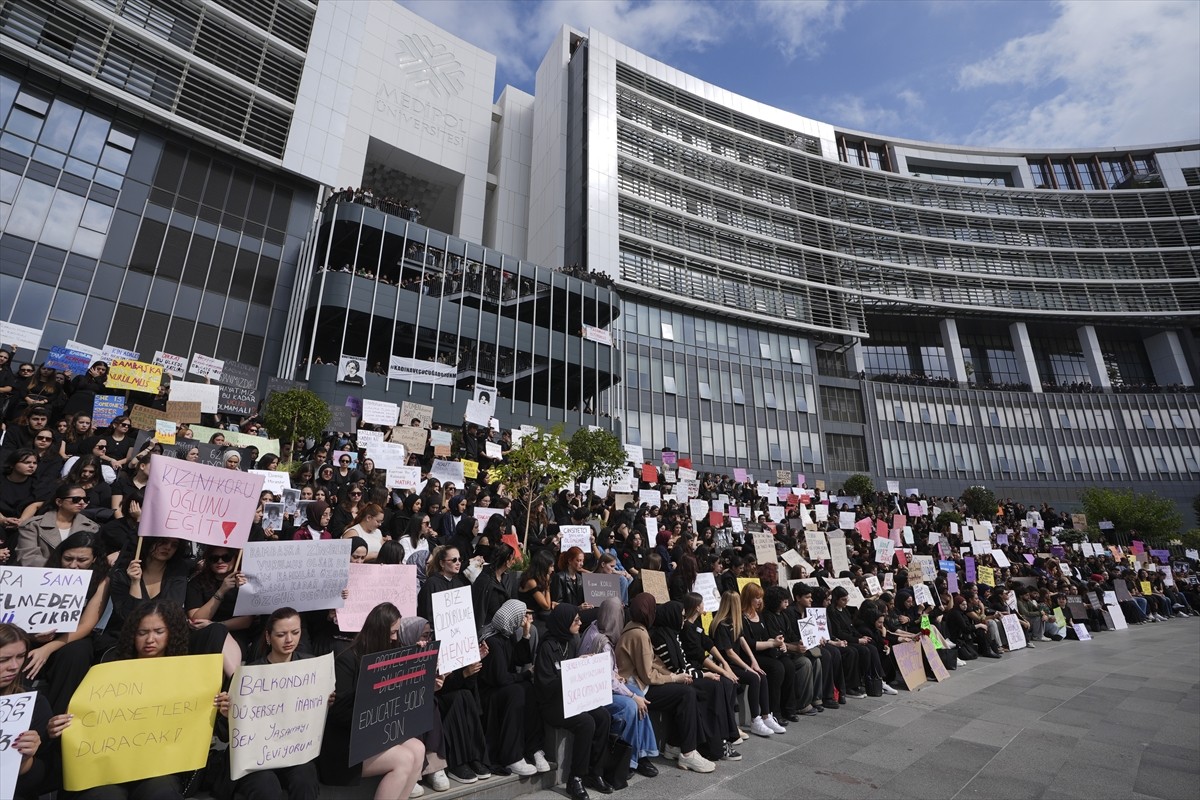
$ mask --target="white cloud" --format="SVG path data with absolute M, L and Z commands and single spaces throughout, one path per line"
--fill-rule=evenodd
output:
M 924 98 L 915 90 L 906 88 L 895 93 L 895 103 L 873 103 L 858 95 L 849 94 L 827 99 L 822 104 L 822 118 L 836 125 L 885 136 L 894 135 L 897 128 L 912 125 L 919 122 L 919 114 L 925 106 Z
M 1112 1 L 1099 3 L 1059 2 L 1057 18 L 1043 31 L 1009 40 L 997 52 L 960 70 L 959 87 L 966 90 L 1012 89 L 1016 92 L 994 102 L 969 138 L 973 143 L 1019 147 L 1080 147 L 1137 145 L 1200 137 L 1200 3 L 1168 0 Z
M 764 24 L 770 32 L 769 37 L 789 61 L 801 53 L 811 58 L 822 51 L 825 35 L 840 28 L 850 4 L 841 0 L 757 0 L 755 12 L 758 21 Z

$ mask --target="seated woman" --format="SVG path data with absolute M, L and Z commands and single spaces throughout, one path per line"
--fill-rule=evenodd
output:
M 238 662 L 226 665 L 235 671 L 252 644 L 252 629 L 256 621 L 254 616 L 233 616 L 237 600 L 238 588 L 246 582 L 246 576 L 235 569 L 235 563 L 238 559 L 239 551 L 221 545 L 210 545 L 203 550 L 201 570 L 189 580 L 184 605 L 191 626 L 196 630 L 220 622 L 240 647 Z
M 531 560 L 529 568 L 523 573 L 517 597 L 523 601 L 534 616 L 535 623 L 544 624 L 555 604 L 552 599 L 550 585 L 554 570 L 554 555 L 550 550 L 542 549 L 535 552 Z
M 160 599 L 140 603 L 125 620 L 117 645 L 104 656 L 105 661 L 181 656 L 189 654 L 187 624 L 181 605 Z M 163 775 L 130 782 L 94 787 L 72 795 L 72 800 L 135 800 L 150 798 L 157 800 L 183 800 L 183 793 L 192 772 Z M 50 736 L 57 739 L 74 722 L 70 714 L 53 717 L 48 728 Z
M 511 599 L 504 577 L 507 570 L 518 563 L 514 550 L 508 544 L 497 542 L 491 549 L 488 563 L 472 583 L 472 599 L 476 623 L 481 625 L 490 620 L 503 604 Z
M 947 611 L 943 618 L 947 636 L 959 646 L 959 656 L 965 660 L 972 660 L 980 656 L 997 659 L 1002 657 L 988 633 L 988 625 L 983 622 L 976 622 L 968 616 L 968 600 L 960 594 L 955 594 L 953 598 L 953 607 Z
M 477 663 L 438 677 L 436 685 L 436 702 L 439 713 L 431 737 L 424 737 L 428 766 L 424 771 L 435 789 L 441 784 L 448 786 L 447 775 L 458 783 L 471 784 L 491 777 L 491 772 L 485 765 L 487 755 L 474 679 L 482 664 Z M 435 638 L 429 622 L 421 617 L 411 617 L 401 620 L 398 631 L 399 646 L 427 644 Z
M 363 657 L 397 648 L 400 613 L 393 604 L 385 602 L 372 609 L 350 647 L 337 656 L 335 662 L 335 699 L 326 718 L 323 744 L 317 763 L 321 782 L 331 785 L 357 785 L 362 777 L 382 776 L 374 794 L 375 800 L 400 800 L 412 796 L 421 774 L 425 748 L 419 738 L 408 739 L 358 764 L 348 766 L 350 731 L 354 723 L 354 705 L 360 668 Z
M 79 484 L 64 482 L 54 492 L 53 501 L 42 508 L 41 513 L 20 524 L 17 542 L 16 563 L 26 567 L 42 567 L 56 547 L 67 537 L 79 531 L 97 532 L 99 526 L 82 514 L 88 503 L 87 491 Z
M 487 647 L 479 677 L 479 684 L 486 725 L 486 739 L 492 750 L 493 759 L 513 773 L 522 777 L 551 770 L 543 748 L 544 726 L 532 681 L 532 672 L 525 668 L 534 662 L 531 647 L 532 614 L 521 600 L 509 600 L 504 602 L 483 628 L 479 642 Z
M 563 685 L 561 673 L 561 663 L 578 655 L 576 639 L 581 623 L 577 607 L 562 602 L 552 610 L 547 621 L 547 635 L 538 648 L 534 671 L 535 689 L 546 723 L 554 727 L 565 729 L 573 736 L 567 791 L 572 800 L 588 800 L 587 787 L 608 795 L 612 790 L 601 773 L 607 751 L 611 718 L 607 708 L 597 708 L 568 717 L 563 716 Z
M 743 635 L 752 649 L 761 669 L 766 672 L 770 702 L 770 711 L 763 722 L 776 734 L 786 733 L 786 726 L 790 721 L 785 713 L 785 708 L 791 705 L 795 682 L 795 665 L 786 657 L 786 645 L 782 635 L 771 636 L 765 620 L 764 591 L 758 584 L 748 583 L 743 588 L 741 594 L 743 616 L 742 621 Z
M 432 618 L 432 596 L 439 592 L 457 588 L 469 587 L 470 583 L 461 572 L 462 559 L 458 550 L 452 547 L 440 546 L 433 551 L 428 560 L 426 571 L 426 579 L 417 597 L 417 615 L 427 620 Z
M 10 745 L 20 756 L 15 785 L 15 800 L 33 800 L 55 788 L 57 781 L 53 764 L 55 758 L 51 748 L 41 746 L 49 739 L 48 729 L 52 716 L 50 704 L 39 692 L 36 698 L 30 729 L 18 735 Z M 28 636 L 20 627 L 7 623 L 0 623 L 0 696 L 29 692 L 23 681 L 22 668 L 31 649 Z
M 275 798 L 283 800 L 316 800 L 319 795 L 319 784 L 315 760 L 293 766 L 252 772 L 238 780 L 234 785 L 233 800 L 257 800 L 261 798 Z M 299 648 L 302 637 L 302 624 L 299 612 L 289 607 L 276 609 L 267 619 L 263 637 L 266 655 L 250 663 L 251 666 L 288 663 L 313 657 Z M 223 691 L 217 698 L 217 709 L 227 721 L 229 711 L 229 694 Z M 228 739 L 228 726 L 219 721 L 217 730 L 222 739 Z M 336 698 L 336 694 L 329 699 L 331 706 Z
M 551 581 L 551 599 L 556 603 L 568 603 L 584 609 L 591 609 L 590 605 L 584 602 L 584 596 L 582 584 L 582 577 L 585 554 L 579 547 L 572 547 L 559 555 L 556 571 Z
M 750 644 L 744 635 L 740 595 L 734 591 L 723 592 L 718 611 L 714 614 L 710 627 L 715 645 L 741 683 L 747 686 L 747 697 L 752 718 L 750 733 L 767 738 L 777 732 L 768 724 L 767 718 L 770 714 L 770 697 L 766 671 L 762 669 Z
M 630 751 L 628 767 L 647 777 L 655 777 L 659 772 L 650 759 L 659 755 L 656 736 L 650 719 L 644 690 L 633 680 L 622 680 L 617 669 L 615 652 L 624 624 L 624 609 L 619 599 L 610 597 L 601 604 L 596 621 L 591 624 L 583 635 L 580 647 L 580 655 L 605 654 L 611 661 L 613 702 L 608 706 L 612 719 L 612 732 L 628 744 Z M 610 764 L 605 778 L 614 789 L 624 788 L 628 780 L 628 771 L 620 764 Z
M 714 764 L 696 751 L 700 729 L 697 696 L 690 675 L 672 673 L 655 654 L 649 630 L 654 625 L 656 606 L 653 596 L 648 593 L 635 595 L 630 605 L 630 622 L 624 627 L 616 649 L 618 670 L 622 680 L 635 679 L 653 708 L 666 712 L 672 718 L 672 729 L 667 742 L 675 738 L 676 746 L 667 745 L 666 756 L 677 761 L 679 768 L 699 772 L 711 772 L 716 768 Z
M 99 533 L 81 531 L 66 538 L 53 553 L 46 567 L 89 571 L 86 603 L 75 631 L 46 638 L 42 636 L 33 637 L 37 644 L 31 652 L 24 668 L 25 677 L 32 681 L 40 678 L 43 682 L 47 699 L 56 714 L 65 713 L 70 699 L 92 665 L 116 640 L 95 632 L 108 601 L 109 565 Z
M 849 688 L 847 693 L 849 697 L 863 700 L 866 696 L 866 683 L 877 679 L 882 685 L 883 673 L 878 650 L 870 644 L 870 638 L 858 632 L 848 610 L 849 595 L 844 587 L 834 587 L 830 595 L 831 601 L 827 613 L 831 641 L 843 642 L 845 647 L 855 652 L 860 684 Z

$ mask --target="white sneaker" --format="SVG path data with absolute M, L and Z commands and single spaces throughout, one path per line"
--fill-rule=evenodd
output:
M 774 734 L 784 734 L 787 732 L 786 728 L 778 723 L 772 714 L 768 714 L 764 719 L 765 724 Z
M 966 666 L 966 662 L 959 658 L 960 659 L 956 659 L 956 666 L 958 667 L 962 667 Z
M 679 755 L 677 764 L 680 769 L 694 771 L 700 773 L 709 773 L 715 771 L 715 764 L 701 756 L 697 751 L 693 751 L 689 754 L 683 755 Z
M 514 774 L 524 777 L 532 776 L 538 772 L 537 768 L 529 764 L 524 759 L 507 765 L 507 769 Z
M 539 750 L 534 753 L 534 767 L 538 773 L 545 773 L 551 771 L 552 767 L 548 761 L 544 750 Z
M 764 722 L 762 718 L 755 718 L 751 724 L 750 731 L 753 735 L 764 737 L 769 737 L 774 733 Z
M 666 744 L 662 754 L 663 757 L 669 760 L 677 760 L 681 757 L 681 752 L 680 748 Z
M 426 779 L 429 787 L 438 792 L 444 792 L 449 790 L 449 780 L 444 769 L 441 769 L 427 776 Z
M 417 782 L 408 796 L 411 800 L 411 798 L 417 798 L 421 797 L 424 793 L 424 789 L 423 785 L 419 782 Z
M 896 695 L 899 693 L 886 682 L 882 682 L 882 690 L 884 694 L 889 695 Z

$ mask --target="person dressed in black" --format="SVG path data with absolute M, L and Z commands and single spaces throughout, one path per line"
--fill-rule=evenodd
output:
M 530 670 L 521 669 L 534 661 L 531 647 L 532 613 L 521 600 L 505 601 L 484 626 L 480 639 L 487 649 L 479 679 L 488 739 L 494 761 L 520 777 L 550 770 L 544 750 L 544 726 Z
M 943 615 L 946 632 L 950 639 L 959 645 L 959 655 L 965 660 L 973 660 L 979 656 L 996 659 L 1001 657 L 994 643 L 989 637 L 987 623 L 975 623 L 967 614 L 968 602 L 961 594 L 955 594 L 953 600 L 955 605 Z
M 546 723 L 554 727 L 563 728 L 573 735 L 567 790 L 572 800 L 589 800 L 588 787 L 606 795 L 613 791 L 603 776 L 604 760 L 607 752 L 611 717 L 607 708 L 602 707 L 563 718 L 563 686 L 560 663 L 577 656 L 578 638 L 581 622 L 578 607 L 568 603 L 559 603 L 550 613 L 547 620 L 547 635 L 538 648 L 534 672 L 536 693 Z

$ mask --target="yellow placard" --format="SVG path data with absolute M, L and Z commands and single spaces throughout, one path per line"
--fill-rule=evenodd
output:
M 80 791 L 102 785 L 116 784 L 198 769 L 206 765 L 216 713 L 213 701 L 221 686 L 222 656 L 220 654 L 137 659 L 98 664 L 91 669 L 71 699 L 68 711 L 75 717 L 62 736 L 64 787 L 69 791 Z
M 113 359 L 109 364 L 109 371 L 106 384 L 108 389 L 125 389 L 149 393 L 157 393 L 162 379 L 163 370 L 161 366 L 129 359 Z
M 993 587 L 995 586 L 993 567 L 979 566 L 977 569 L 978 582 L 985 585 Z
M 761 589 L 761 582 L 759 578 L 755 577 L 743 578 L 745 577 L 738 577 L 737 581 L 739 593 L 744 589 L 746 585 L 751 584 L 759 585 Z
M 463 464 L 464 476 L 465 479 L 477 479 L 478 475 L 479 466 L 478 462 L 470 460 L 464 459 L 460 462 Z
M 1149 595 L 1153 594 L 1153 590 L 1150 582 L 1146 581 L 1141 581 L 1140 584 L 1143 595 Z

